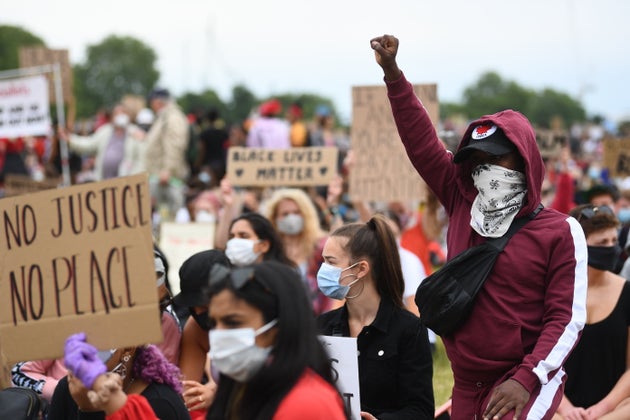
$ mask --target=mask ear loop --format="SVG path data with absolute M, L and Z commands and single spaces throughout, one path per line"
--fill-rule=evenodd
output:
M 357 277 L 354 281 L 350 282 L 347 286 L 349 291 L 357 282 L 358 282 L 363 279 L 358 277 L 358 275 L 354 274 L 349 274 L 347 275 L 339 278 L 341 283 L 341 279 L 351 276 L 357 276 Z M 365 284 L 361 281 L 362 286 L 363 286 L 360 291 L 356 294 L 352 296 L 346 296 L 346 299 L 352 299 L 357 297 L 362 294 L 363 290 L 364 290 Z M 344 271 L 352 268 L 356 266 L 361 262 L 359 261 L 358 261 L 345 269 Z

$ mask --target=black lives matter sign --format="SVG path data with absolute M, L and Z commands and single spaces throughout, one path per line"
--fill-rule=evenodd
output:
M 228 152 L 227 175 L 233 185 L 238 186 L 308 186 L 327 185 L 337 173 L 338 150 L 333 147 L 307 147 L 283 149 L 250 148 L 242 147 L 231 147 Z

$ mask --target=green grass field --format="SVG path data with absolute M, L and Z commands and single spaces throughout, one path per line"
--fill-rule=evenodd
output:
M 434 363 L 433 366 L 433 382 L 435 402 L 436 407 L 438 407 L 447 401 L 451 396 L 451 392 L 453 384 L 453 377 L 449 361 L 446 355 L 442 341 L 438 336 L 436 344 L 436 350 L 433 356 Z

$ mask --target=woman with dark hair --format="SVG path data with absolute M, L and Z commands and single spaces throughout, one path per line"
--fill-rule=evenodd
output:
M 277 261 L 293 268 L 292 262 L 284 255 L 283 245 L 269 220 L 260 214 L 248 213 L 235 218 L 229 229 L 230 238 L 225 254 L 218 250 L 207 250 L 192 256 L 180 268 L 182 292 L 175 299 L 176 303 L 190 308 L 191 317 L 186 322 L 183 332 L 179 365 L 185 378 L 184 385 L 185 391 L 183 396 L 193 418 L 198 418 L 203 415 L 214 399 L 216 385 L 209 376 L 204 379 L 204 368 L 209 347 L 208 338 L 208 298 L 203 292 L 207 285 L 208 275 L 214 264 L 229 265 L 228 259 L 233 266 L 242 266 L 265 260 Z
M 318 316 L 319 331 L 324 335 L 357 337 L 360 395 L 363 419 L 434 419 L 434 405 L 432 381 L 432 357 L 426 330 L 417 317 L 404 308 L 403 297 L 404 283 L 398 250 L 394 235 L 384 217 L 377 214 L 366 223 L 347 224 L 335 230 L 325 243 L 323 254 L 324 261 L 317 275 L 319 288 L 326 296 L 340 300 L 345 299 L 345 304 L 340 308 Z
M 254 419 L 345 419 L 343 404 L 340 396 L 333 383 L 331 365 L 323 347 L 317 337 L 316 327 L 307 297 L 297 272 L 285 264 L 274 261 L 266 261 L 252 266 L 233 269 L 218 266 L 210 273 L 209 302 L 209 313 L 212 326 L 210 333 L 210 358 L 221 375 L 215 400 L 209 410 L 207 419 L 237 418 L 241 420 Z
M 564 366 L 567 377 L 563 398 L 557 412 L 559 417 L 565 419 L 630 419 L 630 348 L 629 344 L 630 312 L 630 284 L 622 277 L 613 272 L 616 262 L 621 250 L 618 243 L 618 231 L 619 221 L 610 207 L 586 204 L 573 208 L 569 214 L 579 222 L 584 232 L 588 251 L 586 321 L 580 340 L 568 358 Z
M 97 349 L 85 342 L 85 334 L 76 334 L 67 339 L 64 362 L 69 371 L 67 376 L 60 380 L 54 391 L 48 415 L 48 420 L 88 420 L 108 419 L 111 412 L 105 407 L 90 399 L 88 394 L 96 377 L 107 372 L 115 373 L 121 389 L 127 395 L 134 395 L 133 400 L 138 399 L 141 395 L 148 405 L 147 413 L 157 418 L 178 420 L 183 419 L 191 419 L 180 396 L 181 388 L 179 368 L 167 361 L 156 347 L 151 345 L 113 350 L 109 352 L 110 359 L 104 364 L 96 355 Z
M 239 216 L 232 221 L 229 228 L 229 239 L 227 243 L 225 252 L 230 261 L 233 266 L 242 266 L 264 261 L 273 260 L 286 264 L 293 267 L 294 263 L 286 256 L 283 244 L 279 236 L 271 222 L 263 216 L 257 213 L 246 213 Z

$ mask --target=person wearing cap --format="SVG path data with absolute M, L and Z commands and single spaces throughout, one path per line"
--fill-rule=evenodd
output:
M 570 216 L 545 207 L 515 234 L 501 253 L 477 296 L 470 315 L 455 332 L 442 337 L 453 370 L 452 419 L 551 419 L 560 403 L 566 378 L 563 365 L 579 339 L 586 320 L 587 250 L 584 234 L 578 222 Z M 479 118 L 469 125 L 454 155 L 444 148 L 426 111 L 395 61 L 400 41 L 392 35 L 383 35 L 370 41 L 377 62 L 382 68 L 394 119 L 411 162 L 444 207 L 449 217 L 447 237 L 448 258 L 452 258 L 466 249 L 505 234 L 514 219 L 532 215 L 539 205 L 545 168 L 537 145 L 533 128 L 525 116 L 513 110 L 506 110 Z
M 282 110 L 282 106 L 279 100 L 272 99 L 261 104 L 259 108 L 259 117 L 254 120 L 251 127 L 248 132 L 246 143 L 247 147 L 278 149 L 285 149 L 291 147 L 290 138 L 290 130 L 289 123 L 280 117 Z
M 145 138 L 146 146 L 145 160 L 144 164 L 148 172 L 152 198 L 155 208 L 159 210 L 162 216 L 172 221 L 177 211 L 184 205 L 184 197 L 185 183 L 189 174 L 185 156 L 189 138 L 189 127 L 187 118 L 181 110 L 172 99 L 167 89 L 154 89 L 149 96 L 149 104 L 155 114 L 155 118 Z
M 179 270 L 180 286 L 181 292 L 174 297 L 175 304 L 180 307 L 187 307 L 191 315 L 185 323 L 182 336 L 179 364 L 184 380 L 184 400 L 189 410 L 204 412 L 211 405 L 216 389 L 216 385 L 211 377 L 207 377 L 207 382 L 204 383 L 206 356 L 209 350 L 208 333 L 210 326 L 208 315 L 208 298 L 205 292 L 208 285 L 209 274 L 214 264 L 230 265 L 229 260 L 221 250 L 206 250 L 194 254 L 184 261 Z

